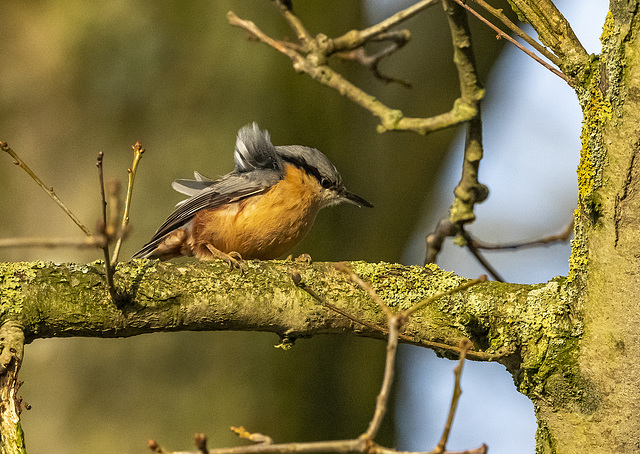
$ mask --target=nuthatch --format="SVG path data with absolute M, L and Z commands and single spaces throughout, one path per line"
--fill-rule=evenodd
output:
M 145 246 L 135 254 L 133 258 L 157 258 L 164 260 L 184 255 L 206 260 L 218 258 L 224 260 L 232 267 L 239 267 L 243 259 L 274 259 L 288 252 L 305 237 L 310 230 L 320 209 L 343 202 L 349 202 L 358 206 L 373 207 L 370 203 L 346 189 L 337 170 L 324 154 L 316 149 L 297 145 L 273 146 L 268 131 L 261 131 L 256 123 L 239 129 L 234 154 L 235 170 L 215 181 L 194 171 L 195 180 L 177 180 L 171 185 L 175 190 L 191 197 L 178 203 L 175 209 Z

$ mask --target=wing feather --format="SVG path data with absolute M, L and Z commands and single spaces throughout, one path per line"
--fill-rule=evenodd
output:
M 149 242 L 142 247 L 133 257 L 138 258 L 147 257 L 164 238 L 176 229 L 183 227 L 191 221 L 197 212 L 203 209 L 213 209 L 251 197 L 258 195 L 262 193 L 277 182 L 280 178 L 276 172 L 270 171 L 255 171 L 251 175 L 231 173 L 219 180 L 207 183 L 206 187 L 194 191 L 192 196 L 178 203 L 173 211 L 158 229 Z M 199 181 L 193 181 L 194 185 L 204 183 Z M 178 180 L 182 182 L 193 180 Z
M 255 122 L 250 126 L 245 126 L 238 131 L 234 153 L 235 169 L 236 173 L 241 173 L 250 172 L 256 170 L 274 170 L 283 173 L 283 164 L 280 156 L 277 152 L 276 148 L 271 142 L 269 133 L 266 131 L 261 131 Z

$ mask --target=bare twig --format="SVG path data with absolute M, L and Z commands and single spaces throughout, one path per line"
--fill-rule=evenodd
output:
M 207 441 L 207 437 L 205 434 L 201 433 L 196 433 L 194 437 L 194 442 L 200 454 L 208 454 Z
M 122 221 L 121 228 L 114 250 L 111 262 L 115 265 L 118 261 L 119 254 L 123 237 L 127 228 L 129 221 L 129 213 L 133 190 L 133 186 L 138 165 L 145 151 L 140 142 L 136 142 L 136 144 L 132 147 L 134 151 L 134 157 L 131 169 L 128 169 L 128 185 L 124 211 Z
M 286 55 L 292 60 L 294 70 L 305 73 L 319 82 L 334 89 L 355 103 L 366 109 L 379 119 L 378 132 L 394 131 L 413 131 L 424 134 L 456 125 L 469 120 L 476 114 L 475 103 L 470 103 L 465 99 L 459 99 L 455 101 L 452 109 L 448 112 L 428 118 L 416 118 L 406 117 L 399 109 L 391 109 L 382 103 L 375 97 L 368 94 L 345 79 L 338 73 L 334 71 L 324 63 L 328 55 L 338 49 L 345 50 L 357 46 L 336 46 L 333 39 L 334 46 L 317 43 L 313 54 L 305 57 L 300 54 L 294 46 L 271 38 L 263 32 L 251 21 L 241 19 L 230 10 L 227 15 L 230 24 L 244 29 L 259 40 Z M 376 30 L 374 34 L 386 30 L 386 26 Z M 424 2 L 430 4 L 434 2 Z
M 340 308 L 332 304 L 327 301 L 306 285 L 301 279 L 300 275 L 296 272 L 292 277 L 295 285 L 306 292 L 322 305 L 347 318 L 372 330 L 386 333 L 389 331 L 382 327 L 377 325 L 371 324 L 352 315 Z
M 240 437 L 246 439 L 255 443 L 268 444 L 273 444 L 273 439 L 266 435 L 259 433 L 252 433 L 246 430 L 243 426 L 237 427 L 233 427 L 229 428 Z
M 398 344 L 399 330 L 402 323 L 402 317 L 395 315 L 390 315 L 388 319 L 389 333 L 386 354 L 385 366 L 382 384 L 380 391 L 376 399 L 376 405 L 373 416 L 365 433 L 359 437 L 363 439 L 372 441 L 375 439 L 387 410 L 387 405 L 394 376 L 395 360 Z
M 457 367 L 454 370 L 454 389 L 451 401 L 450 408 L 441 439 L 434 450 L 437 453 L 444 453 L 446 449 L 446 445 L 455 415 L 460 395 L 462 393 L 460 385 L 461 376 L 467 350 L 472 346 L 471 341 L 463 340 L 461 344 L 462 349 Z
M 559 66 L 561 62 L 559 58 L 516 25 L 499 9 L 493 7 L 483 0 L 472 0 L 498 19 L 518 36 L 530 45 L 555 65 Z
M 105 264 L 105 268 L 107 287 L 112 300 L 115 304 L 117 300 L 117 293 L 114 282 L 114 270 L 110 261 L 110 258 L 108 241 L 105 241 L 102 249 L 104 254 Z M 104 155 L 103 152 L 99 152 L 97 159 L 97 165 L 99 176 L 99 181 L 102 205 L 102 222 L 103 232 L 106 238 L 107 218 L 107 203 L 105 195 L 103 168 L 103 159 Z
M 70 247 L 82 249 L 89 248 L 102 248 L 107 240 L 104 236 L 98 235 L 84 238 L 4 238 L 0 239 L 0 248 L 23 248 L 27 247 L 42 248 L 51 248 Z
M 450 209 L 449 217 L 440 221 L 435 231 L 427 236 L 427 244 L 425 256 L 425 263 L 434 263 L 446 237 L 458 234 L 464 225 L 475 220 L 474 205 L 482 202 L 488 197 L 488 188 L 479 182 L 478 175 L 480 162 L 483 156 L 481 107 L 480 106 L 482 89 L 478 80 L 477 71 L 468 21 L 465 11 L 452 0 L 443 0 L 443 4 L 447 17 L 451 33 L 454 50 L 454 61 L 459 74 L 461 95 L 463 99 L 467 99 L 476 104 L 476 113 L 470 120 L 467 128 L 461 178 L 454 191 L 454 200 Z
M 55 193 L 52 187 L 46 185 L 28 166 L 8 145 L 6 142 L 0 142 L 0 148 L 7 153 L 14 159 L 14 163 L 24 170 L 58 205 L 88 237 L 92 237 L 93 235 L 89 229 L 85 226 L 81 222 L 66 206 L 58 197 Z
M 322 305 L 347 318 L 372 330 L 386 334 L 390 331 L 385 327 L 380 325 L 369 323 L 328 302 L 302 281 L 299 273 L 294 273 L 293 278 L 294 284 L 306 292 Z M 401 333 L 400 332 L 399 337 L 404 342 L 411 344 L 449 352 L 459 355 L 462 351 L 458 345 L 451 345 L 440 342 L 436 342 L 417 338 Z M 501 354 L 495 355 L 482 352 L 471 351 L 466 355 L 473 359 L 483 361 L 493 361 L 502 356 Z M 360 281 L 371 288 L 370 285 L 360 279 Z M 344 270 L 349 270 L 346 266 Z
M 469 236 L 473 245 L 478 249 L 490 250 L 494 250 L 517 249 L 548 245 L 548 244 L 556 242 L 565 242 L 569 240 L 573 232 L 574 226 L 574 220 L 572 219 L 565 229 L 560 233 L 535 240 L 508 244 L 494 244 L 483 242 Z
M 279 8 L 281 13 L 292 29 L 296 34 L 299 41 L 305 46 L 313 39 L 302 23 L 297 16 L 292 13 L 290 4 L 281 0 L 272 0 L 275 5 Z
M 545 61 L 529 50 L 527 49 L 509 35 L 504 32 L 490 22 L 481 15 L 467 5 L 464 0 L 452 0 L 454 1 L 466 9 L 497 33 L 499 37 L 505 39 L 514 45 L 538 63 L 562 79 L 570 85 L 572 85 L 572 80 L 559 70 L 553 67 Z
M 436 454 L 436 451 L 422 452 L 416 452 L 400 451 L 393 449 L 384 447 L 374 443 L 367 445 L 364 440 L 358 439 L 351 439 L 349 440 L 342 440 L 294 443 L 269 444 L 266 445 L 262 444 L 227 448 L 209 449 L 209 454 L 259 454 L 257 453 L 272 454 L 334 453 L 391 454 Z M 446 454 L 487 454 L 487 445 L 482 445 L 480 447 L 463 451 L 447 451 Z M 177 452 L 173 454 L 187 454 Z
M 106 188 L 107 192 L 106 194 L 107 198 L 107 223 L 105 227 L 105 235 L 110 239 L 115 238 L 119 229 L 118 220 L 122 211 L 122 203 L 120 195 L 121 191 L 121 185 L 119 181 L 114 179 L 112 179 L 107 182 Z
M 156 441 L 152 440 L 148 440 L 147 446 L 149 450 L 150 450 L 155 454 L 169 454 L 170 452 L 160 446 Z
M 426 251 L 424 265 L 431 263 L 435 263 L 436 259 L 442 248 L 442 245 L 447 237 L 455 236 L 459 229 L 459 224 L 451 222 L 450 216 L 440 220 L 433 232 L 426 235 Z
M 500 275 L 473 244 L 473 240 L 472 239 L 464 228 L 461 228 L 459 232 L 460 236 L 464 241 L 466 246 L 472 254 L 485 270 L 497 281 L 504 282 L 504 279 Z
M 360 31 L 356 30 L 352 30 L 334 40 L 334 46 L 336 51 L 340 51 L 349 49 L 353 49 L 362 45 L 372 38 L 409 19 L 428 7 L 436 4 L 441 0 L 422 0 L 380 22 L 370 27 Z
M 378 66 L 382 59 L 406 45 L 410 38 L 410 32 L 407 30 L 401 30 L 399 31 L 391 31 L 382 33 L 371 39 L 371 41 L 392 41 L 389 45 L 378 52 L 372 55 L 367 54 L 365 48 L 361 47 L 348 51 L 341 52 L 336 54 L 340 58 L 357 62 L 372 72 L 376 78 L 386 83 L 397 83 L 407 88 L 411 88 L 411 84 L 403 80 L 384 75 L 379 71 Z
M 468 121 L 464 150 L 464 156 L 462 164 L 462 172 L 460 181 L 454 190 L 454 200 L 450 210 L 450 216 L 451 222 L 461 225 L 465 223 L 472 222 L 475 218 L 474 210 L 475 204 L 483 202 L 488 197 L 488 188 L 479 182 L 478 175 L 480 162 L 483 156 L 481 107 L 480 107 L 483 90 L 478 78 L 477 68 L 467 15 L 463 9 L 450 0 L 443 0 L 443 4 L 450 30 L 454 52 L 454 60 L 459 76 L 461 97 L 471 103 L 475 103 L 477 113 Z

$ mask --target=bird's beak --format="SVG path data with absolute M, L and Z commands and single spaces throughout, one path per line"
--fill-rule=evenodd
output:
M 341 194 L 344 200 L 360 207 L 366 207 L 371 208 L 374 206 L 373 205 L 364 199 L 357 195 L 348 191 L 344 190 L 345 191 Z

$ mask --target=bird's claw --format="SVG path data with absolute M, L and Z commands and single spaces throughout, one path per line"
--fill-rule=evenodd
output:
M 297 257 L 298 258 L 293 258 L 293 256 L 291 255 L 287 256 L 286 260 L 291 261 L 298 263 L 301 263 L 309 265 L 312 263 L 312 259 L 310 255 L 306 253 L 304 253 Z
M 240 270 L 242 274 L 244 274 L 245 268 L 245 263 L 241 255 L 237 252 L 233 251 L 228 253 L 225 260 L 231 269 L 236 269 Z

